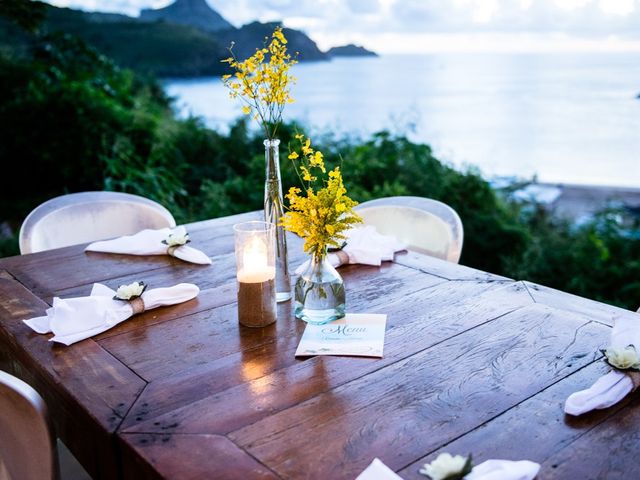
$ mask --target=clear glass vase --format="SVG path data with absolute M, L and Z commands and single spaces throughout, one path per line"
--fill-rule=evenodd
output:
M 297 281 L 295 287 L 295 316 L 311 324 L 323 324 L 341 318 L 345 316 L 345 295 L 344 280 L 328 260 L 326 251 L 314 254 Z
M 264 139 L 266 168 L 265 181 L 264 204 L 265 221 L 272 223 L 276 226 L 276 300 L 279 302 L 290 300 L 292 295 L 288 264 L 286 237 L 285 231 L 283 227 L 279 225 L 279 220 L 284 213 L 283 200 L 279 162 L 279 139 Z

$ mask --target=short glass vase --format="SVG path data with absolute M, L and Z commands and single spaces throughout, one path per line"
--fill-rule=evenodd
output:
M 345 291 L 343 278 L 329 262 L 326 250 L 319 254 L 314 254 L 297 280 L 295 287 L 295 317 L 311 324 L 323 324 L 341 318 L 345 316 Z

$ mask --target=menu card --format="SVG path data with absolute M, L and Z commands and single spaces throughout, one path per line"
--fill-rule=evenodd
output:
M 383 351 L 387 314 L 347 314 L 344 318 L 322 325 L 307 325 L 294 356 L 333 355 L 383 357 Z

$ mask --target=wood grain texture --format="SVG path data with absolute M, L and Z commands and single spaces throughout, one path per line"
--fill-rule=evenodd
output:
M 593 360 L 598 348 L 603 345 L 603 326 L 537 305 L 531 305 L 464 333 L 354 381 L 334 389 L 230 434 L 231 439 L 284 478 L 353 478 L 375 457 L 386 456 L 391 469 L 399 469 L 439 446 L 496 416 Z M 550 331 L 547 326 L 556 321 L 558 326 Z M 296 442 L 287 444 L 286 438 L 297 438 Z M 306 431 L 315 431 L 317 435 L 305 435 Z M 524 368 L 530 373 L 522 376 Z
M 279 305 L 278 320 L 275 324 L 257 330 L 239 326 L 236 303 L 178 318 L 169 322 L 158 323 L 153 329 L 137 329 L 99 341 L 102 346 L 147 381 L 153 381 L 212 362 L 229 355 L 272 343 L 280 336 L 297 345 L 305 324 L 293 319 L 291 302 Z M 357 306 L 365 301 L 374 308 L 386 302 L 385 298 L 375 293 L 379 288 L 371 288 L 366 270 L 348 268 L 344 270 L 347 281 L 347 304 Z M 381 267 L 368 267 L 384 273 L 384 291 L 390 294 L 404 285 L 402 279 L 415 277 L 415 283 L 409 284 L 418 290 L 439 283 L 441 279 L 418 274 L 411 269 L 390 263 Z M 373 283 L 377 285 L 381 281 L 377 278 Z M 172 347 L 167 350 L 167 342 Z
M 151 288 L 168 286 L 186 282 L 196 284 L 203 290 L 219 287 L 226 282 L 235 280 L 236 272 L 235 256 L 233 252 L 233 235 L 231 230 L 223 235 L 214 238 L 227 248 L 219 247 L 213 252 L 207 248 L 202 249 L 212 257 L 212 265 L 197 265 L 184 262 L 168 256 L 157 256 L 164 263 L 147 269 L 145 264 L 138 261 L 142 257 L 101 253 L 92 254 L 88 253 L 83 255 L 97 255 L 95 268 L 104 269 L 110 273 L 107 281 L 101 282 L 114 289 L 121 285 L 130 283 L 134 281 L 145 281 Z M 96 274 L 71 287 L 62 285 L 58 286 L 39 286 L 42 291 L 46 290 L 50 291 L 50 295 L 45 297 L 58 296 L 63 298 L 87 295 L 91 290 Z M 121 258 L 131 263 L 129 273 L 123 274 L 119 271 L 113 271 L 107 261 L 114 261 L 114 258 Z M 300 248 L 293 250 L 289 258 L 292 266 L 300 264 L 307 258 Z M 301 241 L 297 237 L 288 241 L 294 246 Z M 206 242 L 202 242 L 198 247 L 210 245 Z
M 414 354 L 447 338 L 532 302 L 521 285 L 499 286 L 482 285 L 486 291 L 480 292 L 476 285 L 463 282 L 456 285 L 441 285 L 405 296 L 400 300 L 370 309 L 372 313 L 393 311 L 388 320 L 385 355 L 383 359 L 336 357 L 319 357 L 303 361 L 294 359 L 294 353 L 300 339 L 287 335 L 277 336 L 276 341 L 261 348 L 242 352 L 241 356 L 230 363 L 226 357 L 215 363 L 222 369 L 204 372 L 206 389 L 198 382 L 197 393 L 189 393 L 189 398 L 193 399 L 208 391 L 200 401 L 148 420 L 133 427 L 127 422 L 126 431 L 199 433 L 204 432 L 226 433 L 267 416 Z M 170 381 L 154 382 L 137 403 L 144 402 L 144 415 L 136 418 L 148 418 L 167 410 L 167 402 L 163 398 L 170 392 L 173 401 L 176 390 Z M 449 304 L 447 309 L 426 313 L 421 308 L 425 297 L 430 298 L 433 305 Z M 466 291 L 472 294 L 451 305 L 451 292 Z M 302 322 L 297 321 L 299 335 L 304 327 Z M 233 366 L 233 370 L 224 370 L 227 365 Z M 236 379 L 232 388 L 231 378 Z M 482 305 L 493 305 L 489 309 Z M 153 396 L 156 391 L 161 394 Z
M 396 253 L 394 261 L 397 263 L 408 266 L 415 269 L 450 280 L 494 281 L 511 281 L 511 279 L 494 274 L 482 271 L 429 256 L 409 251 Z
M 626 408 L 620 408 L 605 422 L 600 423 L 577 438 L 564 448 L 559 450 L 551 457 L 542 464 L 540 479 L 556 479 L 575 478 L 599 480 L 632 479 L 640 478 L 640 462 L 637 461 L 640 455 L 640 430 L 638 426 L 640 422 L 640 392 L 636 391 L 626 399 Z
M 175 435 L 171 436 L 150 434 L 126 434 L 120 437 L 125 463 L 128 467 L 124 473 L 124 479 L 137 480 L 162 478 L 174 480 L 199 480 L 203 479 L 230 480 L 244 479 L 269 480 L 278 478 L 275 474 L 236 446 L 225 437 L 216 435 Z
M 614 325 L 616 319 L 622 317 L 634 319 L 640 319 L 637 313 L 614 306 L 606 304 L 568 293 L 530 282 L 524 282 L 529 291 L 536 302 L 573 312 L 577 314 L 582 314 L 594 320 L 610 326 Z
M 598 378 L 610 369 L 604 362 L 597 361 L 580 370 L 494 418 L 484 424 L 425 456 L 398 472 L 406 480 L 425 480 L 417 471 L 425 464 L 432 461 L 442 452 L 463 455 L 473 454 L 474 462 L 478 464 L 488 459 L 527 460 L 544 463 L 567 446 L 584 435 L 596 426 L 606 421 L 616 412 L 628 405 L 634 399 L 633 394 L 619 404 L 609 409 L 599 410 L 577 417 L 565 415 L 563 411 L 564 402 L 571 393 L 590 387 Z M 545 472 L 549 472 L 545 467 L 538 478 L 546 478 Z M 582 478 L 569 474 L 557 478 Z M 588 449 L 592 455 L 594 450 Z

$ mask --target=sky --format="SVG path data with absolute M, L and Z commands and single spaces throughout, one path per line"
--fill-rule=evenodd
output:
M 534 52 L 547 51 L 640 51 L 640 0 L 286 0 L 206 0 L 209 4 L 231 23 L 240 26 L 255 20 L 264 21 L 282 20 L 286 26 L 305 31 L 323 49 L 348 43 L 363 45 L 380 53 L 422 53 L 448 51 Z M 160 8 L 170 4 L 173 0 L 48 0 L 51 4 L 93 11 L 116 12 L 137 16 L 141 8 Z

